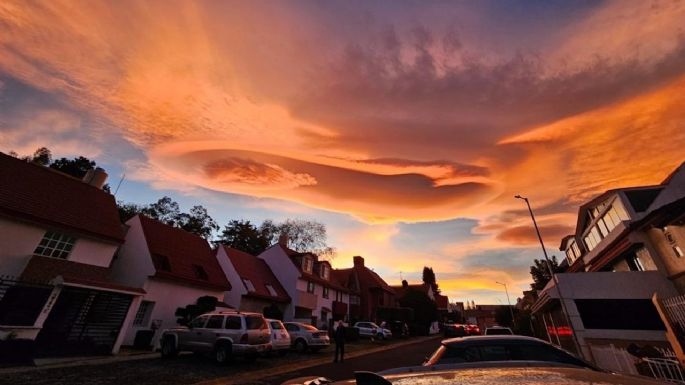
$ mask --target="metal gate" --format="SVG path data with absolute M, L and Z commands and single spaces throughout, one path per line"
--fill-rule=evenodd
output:
M 82 288 L 64 287 L 36 339 L 37 351 L 38 355 L 45 356 L 91 354 L 110 354 L 118 335 L 132 300 L 132 296 L 128 295 Z

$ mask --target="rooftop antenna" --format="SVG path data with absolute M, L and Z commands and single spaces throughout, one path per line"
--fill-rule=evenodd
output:
M 117 193 L 121 185 L 125 178 L 125 174 L 122 174 L 121 178 L 120 179 L 119 183 L 118 183 L 113 195 L 116 196 Z

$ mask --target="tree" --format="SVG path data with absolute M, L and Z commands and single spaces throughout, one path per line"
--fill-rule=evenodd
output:
M 272 238 L 272 234 L 269 228 L 262 226 L 259 229 L 248 220 L 231 220 L 224 228 L 220 236 L 218 243 L 226 245 L 253 255 L 259 254 L 269 246 Z
M 213 232 L 218 230 L 219 227 L 215 220 L 209 215 L 207 209 L 200 205 L 194 205 L 191 209 L 189 213 L 181 213 L 178 215 L 177 222 L 178 227 L 186 231 L 199 235 L 204 238 L 207 239 L 211 238 Z
M 80 156 L 72 159 L 68 159 L 63 157 L 52 162 L 49 167 L 57 170 L 61 172 L 75 177 L 81 179 L 84 177 L 88 170 L 92 169 L 96 167 L 96 162 L 82 156 Z
M 405 307 L 413 309 L 414 313 L 414 320 L 415 326 L 421 334 L 427 334 L 432 323 L 438 319 L 438 313 L 436 304 L 428 296 L 425 292 L 413 289 L 409 289 L 399 301 L 401 307 Z
M 186 306 L 182 308 L 181 307 L 177 308 L 175 315 L 177 318 L 177 323 L 180 325 L 186 325 L 195 318 L 202 314 L 216 310 L 216 305 L 218 301 L 216 297 L 210 296 L 204 296 L 197 299 L 195 304 L 191 304 Z
M 513 327 L 512 310 L 516 319 L 518 313 L 518 309 L 514 308 L 510 310 L 508 305 L 503 305 L 497 307 L 495 311 L 495 320 L 499 326 Z
M 135 216 L 142 213 L 143 208 L 139 205 L 132 203 L 125 203 L 121 201 L 117 201 L 117 205 L 121 223 L 124 223 Z
M 424 266 L 422 275 L 422 279 L 424 283 L 430 285 L 431 287 L 434 291 L 438 291 L 438 283 L 437 285 L 435 274 L 432 268 L 433 267 L 428 267 Z
M 44 147 L 41 147 L 35 151 L 31 159 L 31 162 L 46 166 L 50 165 L 50 164 L 52 160 L 52 156 L 51 152 L 48 148 Z
M 299 252 L 311 252 L 325 259 L 330 259 L 334 258 L 336 252 L 334 248 L 327 245 L 327 234 L 325 225 L 319 222 L 309 220 L 297 219 L 288 219 L 284 222 L 274 226 L 270 223 L 270 229 L 272 232 L 272 242 L 276 243 L 282 234 L 288 236 L 288 246 Z
M 141 213 L 151 218 L 172 226 L 176 226 L 179 221 L 179 217 L 181 213 L 178 203 L 174 201 L 168 196 L 164 196 L 157 201 L 142 208 Z
M 530 267 L 530 273 L 532 277 L 534 282 L 530 285 L 533 290 L 542 290 L 552 278 L 550 274 L 548 266 L 546 260 L 542 260 L 534 259 L 534 265 Z M 556 256 L 552 256 L 551 260 L 550 260 L 553 273 L 558 273 L 563 272 L 557 261 Z

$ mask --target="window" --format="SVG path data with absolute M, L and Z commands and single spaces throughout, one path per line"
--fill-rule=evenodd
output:
M 281 322 L 279 321 L 271 321 L 270 323 L 271 329 L 276 330 L 282 330 L 283 328 L 283 326 Z
M 166 271 L 171 271 L 170 263 L 167 257 L 161 255 L 153 254 L 152 257 L 153 263 L 155 267 L 157 270 Z
M 285 324 L 285 327 L 287 331 L 291 332 L 295 332 L 299 331 L 299 327 L 297 325 L 293 324 Z
M 226 318 L 226 322 L 225 329 L 234 330 L 238 330 L 242 329 L 242 324 L 241 317 L 239 316 L 227 316 Z
M 275 290 L 271 285 L 267 284 L 265 286 L 268 291 L 270 294 L 270 295 L 275 297 L 277 296 L 277 292 Z
M 664 325 L 655 307 L 650 299 L 574 299 L 575 303 L 582 322 L 586 329 L 642 330 L 665 330 Z
M 215 329 L 219 329 L 223 328 L 223 326 L 224 316 L 218 315 L 212 315 L 214 316 L 210 316 L 205 328 Z
M 343 301 L 343 293 L 341 291 L 337 291 L 336 289 L 335 295 L 336 293 L 335 299 L 336 297 L 336 301 L 341 302 Z
M 145 326 L 149 321 L 150 316 L 155 302 L 147 301 L 141 301 L 140 305 L 134 319 L 133 326 Z
M 684 254 L 682 250 L 679 246 L 675 245 L 677 246 L 673 246 L 673 250 L 676 256 L 679 257 L 679 258 L 684 256 Z
M 255 290 L 255 288 L 252 282 L 248 279 L 243 279 L 243 281 L 246 287 L 249 292 L 254 292 Z
M 306 272 L 311 273 L 313 268 L 313 261 L 309 258 L 303 258 L 303 270 Z
M 201 328 L 204 326 L 205 322 L 208 318 L 208 316 L 201 316 L 192 320 L 189 324 L 190 327 L 193 328 Z
M 247 316 L 245 317 L 246 321 L 246 326 L 248 330 L 252 330 L 267 329 L 268 327 L 266 323 L 264 318 L 261 316 Z
M 360 297 L 355 295 L 351 295 L 350 298 L 350 304 L 359 305 L 360 303 Z
M 329 289 L 328 287 L 324 287 L 323 290 L 323 298 L 324 298 L 328 299 L 329 297 Z
M 308 283 L 307 281 L 307 292 L 310 293 L 314 293 L 315 289 L 315 287 L 314 283 L 309 281 Z
M 330 279 L 329 278 L 330 271 L 327 265 L 323 264 L 321 266 L 321 277 L 326 280 Z
M 642 263 L 637 255 L 634 255 L 627 258 L 626 261 L 631 271 L 645 271 L 645 269 Z
M 196 277 L 197 278 L 201 280 L 208 280 L 208 276 L 206 272 L 202 266 L 193 263 L 192 267 Z
M 47 231 L 44 236 L 34 251 L 34 254 L 51 257 L 66 259 L 70 253 L 75 243 L 75 238 L 57 232 Z

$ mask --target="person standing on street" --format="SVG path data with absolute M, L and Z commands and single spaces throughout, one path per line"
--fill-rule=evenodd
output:
M 334 363 L 337 363 L 338 361 L 343 362 L 344 360 L 345 330 L 345 327 L 342 321 L 339 321 L 334 331 L 335 354 Z

